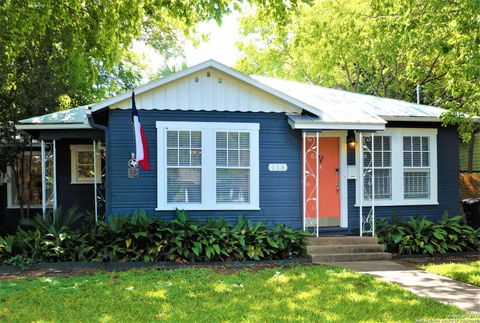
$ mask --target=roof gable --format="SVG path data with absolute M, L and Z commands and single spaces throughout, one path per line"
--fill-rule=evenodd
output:
M 190 110 L 195 109 L 229 111 L 295 112 L 300 113 L 303 109 L 321 117 L 321 111 L 299 100 L 259 82 L 242 73 L 215 61 L 211 60 L 183 70 L 134 89 L 138 108 L 143 109 L 177 109 Z M 127 92 L 93 105 L 91 110 L 94 112 L 107 107 L 112 108 L 130 108 L 131 92 Z M 210 73 L 209 78 L 206 73 Z

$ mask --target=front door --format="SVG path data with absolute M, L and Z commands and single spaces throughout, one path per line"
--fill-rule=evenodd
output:
M 340 226 L 340 167 L 340 159 L 339 150 L 340 142 L 339 137 L 321 137 L 317 134 L 306 134 L 304 141 L 304 205 L 305 223 L 306 227 L 335 227 Z

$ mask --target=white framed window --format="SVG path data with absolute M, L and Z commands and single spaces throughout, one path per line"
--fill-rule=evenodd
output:
M 376 133 L 374 137 L 375 190 L 375 205 L 382 206 L 409 205 L 438 205 L 437 170 L 437 129 L 397 128 L 389 128 L 384 131 Z M 357 190 L 356 199 L 356 205 L 359 205 L 359 179 L 356 183 Z M 363 204 L 368 205 L 372 202 L 365 198 Z M 357 166 L 359 158 L 359 150 L 357 144 Z M 357 178 L 362 175 L 360 169 Z
M 23 176 L 23 180 L 20 181 L 23 185 L 23 201 L 24 206 L 30 205 L 31 208 L 42 208 L 42 176 L 41 153 L 40 151 L 32 151 L 31 162 L 30 161 L 30 151 L 25 152 L 25 157 L 23 160 L 23 172 L 19 169 L 19 176 Z M 8 172 L 7 193 L 7 204 L 8 208 L 19 208 L 19 194 L 17 188 L 17 180 L 11 167 L 8 167 L 7 174 Z M 31 177 L 28 176 L 31 168 Z M 29 192 L 29 185 L 31 188 L 31 192 Z M 17 161 L 17 165 L 22 162 Z
M 259 210 L 259 123 L 177 122 L 164 122 L 158 121 L 156 125 L 157 129 L 157 154 L 158 158 L 157 169 L 157 210 L 173 210 L 177 208 L 188 210 Z
M 95 172 L 94 167 L 94 158 L 96 158 L 96 179 L 97 183 L 101 183 L 101 159 L 98 154 L 94 154 L 93 149 L 93 145 L 70 145 L 71 155 L 71 184 L 87 184 L 94 183 Z
M 391 136 L 378 135 L 374 135 L 373 145 L 374 157 L 373 161 L 375 170 L 374 174 L 375 200 L 392 200 L 392 165 Z M 369 154 L 364 157 L 363 164 L 364 162 L 363 168 L 368 167 L 371 163 L 371 155 Z M 366 196 L 372 196 L 371 186 L 367 186 L 365 189 Z M 372 141 L 366 141 L 365 144 L 370 151 L 372 148 Z M 363 137 L 365 141 L 367 137 Z

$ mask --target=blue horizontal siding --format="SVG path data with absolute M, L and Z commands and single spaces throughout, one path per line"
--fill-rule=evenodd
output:
M 202 221 L 210 218 L 223 218 L 234 223 L 240 214 L 252 220 L 265 222 L 270 226 L 281 223 L 298 228 L 302 227 L 301 182 L 301 132 L 290 129 L 285 114 L 266 113 L 183 111 L 140 111 L 140 116 L 148 140 L 152 170 L 148 172 L 141 171 L 139 179 L 127 179 L 127 163 L 133 148 L 133 140 L 130 111 L 122 110 L 111 110 L 109 119 L 110 143 L 108 151 L 110 166 L 110 187 L 111 193 L 110 214 L 125 215 L 139 209 L 144 209 L 150 214 L 154 214 L 168 220 L 174 216 L 173 212 L 154 212 L 157 200 L 156 164 L 157 160 L 156 121 L 225 122 L 248 122 L 260 124 L 259 146 L 260 168 L 260 211 L 189 211 L 190 217 Z M 268 172 L 268 163 L 288 163 L 288 172 Z

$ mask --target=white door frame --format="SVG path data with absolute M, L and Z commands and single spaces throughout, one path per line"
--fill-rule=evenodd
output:
M 340 206 L 340 228 L 348 228 L 348 192 L 347 169 L 347 131 L 323 131 L 318 133 L 318 138 L 325 137 L 335 137 L 339 138 L 339 174 Z M 306 135 L 313 133 L 306 131 Z M 322 147 L 318 147 L 319 153 Z M 305 199 L 303 199 L 302 203 L 305 204 Z M 305 205 L 302 206 L 305 208 Z M 321 208 L 321 205 L 318 207 Z

